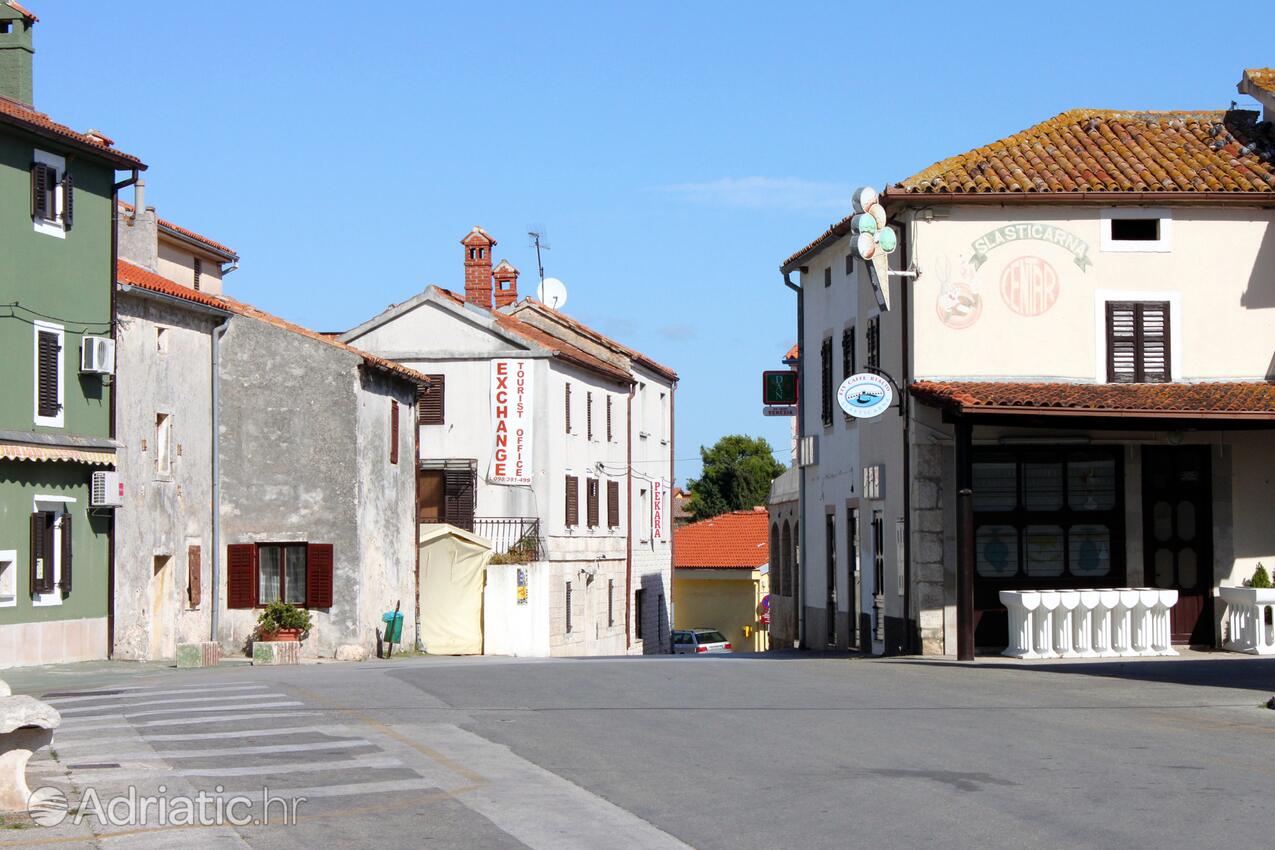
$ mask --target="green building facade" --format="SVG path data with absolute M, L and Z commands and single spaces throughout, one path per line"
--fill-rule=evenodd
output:
M 112 439 L 113 226 L 117 172 L 145 168 L 139 161 L 114 149 L 108 139 L 59 125 L 32 107 L 32 16 L 0 0 L 0 365 L 0 595 L 0 667 L 102 658 L 108 654 L 112 509 L 91 504 L 92 473 L 115 469 L 115 443 Z

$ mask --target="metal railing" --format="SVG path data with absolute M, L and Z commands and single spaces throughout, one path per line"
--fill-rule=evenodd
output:
M 505 518 L 475 517 L 473 527 L 474 533 L 492 542 L 494 554 L 493 563 L 526 563 L 543 559 L 543 542 L 540 535 L 540 524 L 538 518 L 523 517 Z

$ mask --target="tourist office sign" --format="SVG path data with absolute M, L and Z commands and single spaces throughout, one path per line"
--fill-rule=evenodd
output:
M 533 415 L 532 386 L 533 380 L 530 360 L 502 359 L 491 361 L 491 404 L 493 436 L 493 447 L 487 478 L 490 483 L 513 485 L 532 485 Z
M 846 414 L 856 418 L 872 418 L 878 416 L 891 406 L 894 398 L 894 392 L 891 383 L 884 377 L 871 373 L 857 373 L 844 380 L 837 390 L 836 397 L 839 405 Z

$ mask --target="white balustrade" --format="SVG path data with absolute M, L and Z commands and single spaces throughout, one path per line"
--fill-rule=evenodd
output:
M 1228 587 L 1220 587 L 1220 596 L 1227 605 L 1225 619 L 1227 631 L 1223 645 L 1225 649 L 1261 655 L 1275 655 L 1275 588 Z
M 1009 619 L 1009 644 L 1003 655 L 1025 659 L 1113 657 L 1141 657 L 1176 654 L 1171 645 L 1170 612 L 1178 600 L 1178 591 L 1147 588 L 1095 589 L 1022 591 L 1000 591 L 999 598 L 1007 607 Z M 1275 655 L 1275 629 L 1269 626 L 1270 615 L 1263 612 L 1247 612 L 1235 604 L 1232 609 L 1230 635 L 1251 634 L 1254 646 L 1265 640 L 1266 652 Z M 1275 610 L 1275 590 L 1265 608 Z

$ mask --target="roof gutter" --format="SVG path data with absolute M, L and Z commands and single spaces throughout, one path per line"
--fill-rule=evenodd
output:
M 890 209 L 912 206 L 958 205 L 982 205 L 1099 204 L 1103 205 L 1132 204 L 1275 207 L 1275 192 L 1161 191 L 1124 191 L 1030 192 L 1003 191 L 997 192 L 912 192 L 890 187 L 881 193 L 882 202 Z M 850 230 L 847 222 L 845 230 Z
M 805 472 L 801 465 L 801 442 L 804 438 L 804 402 L 805 394 L 801 387 L 804 377 L 803 355 L 805 351 L 803 310 L 804 302 L 804 290 L 801 285 L 793 283 L 790 278 L 791 268 L 785 267 L 781 273 L 784 285 L 795 292 L 797 297 L 797 335 L 799 355 L 798 372 L 797 416 L 798 454 L 796 461 L 798 468 L 798 531 L 797 552 L 803 555 L 806 551 L 804 542 L 808 524 L 805 520 L 806 490 Z M 797 583 L 794 601 L 797 624 L 797 638 L 795 646 L 800 649 L 805 643 L 804 588 L 804 571 L 800 559 L 794 571 Z

